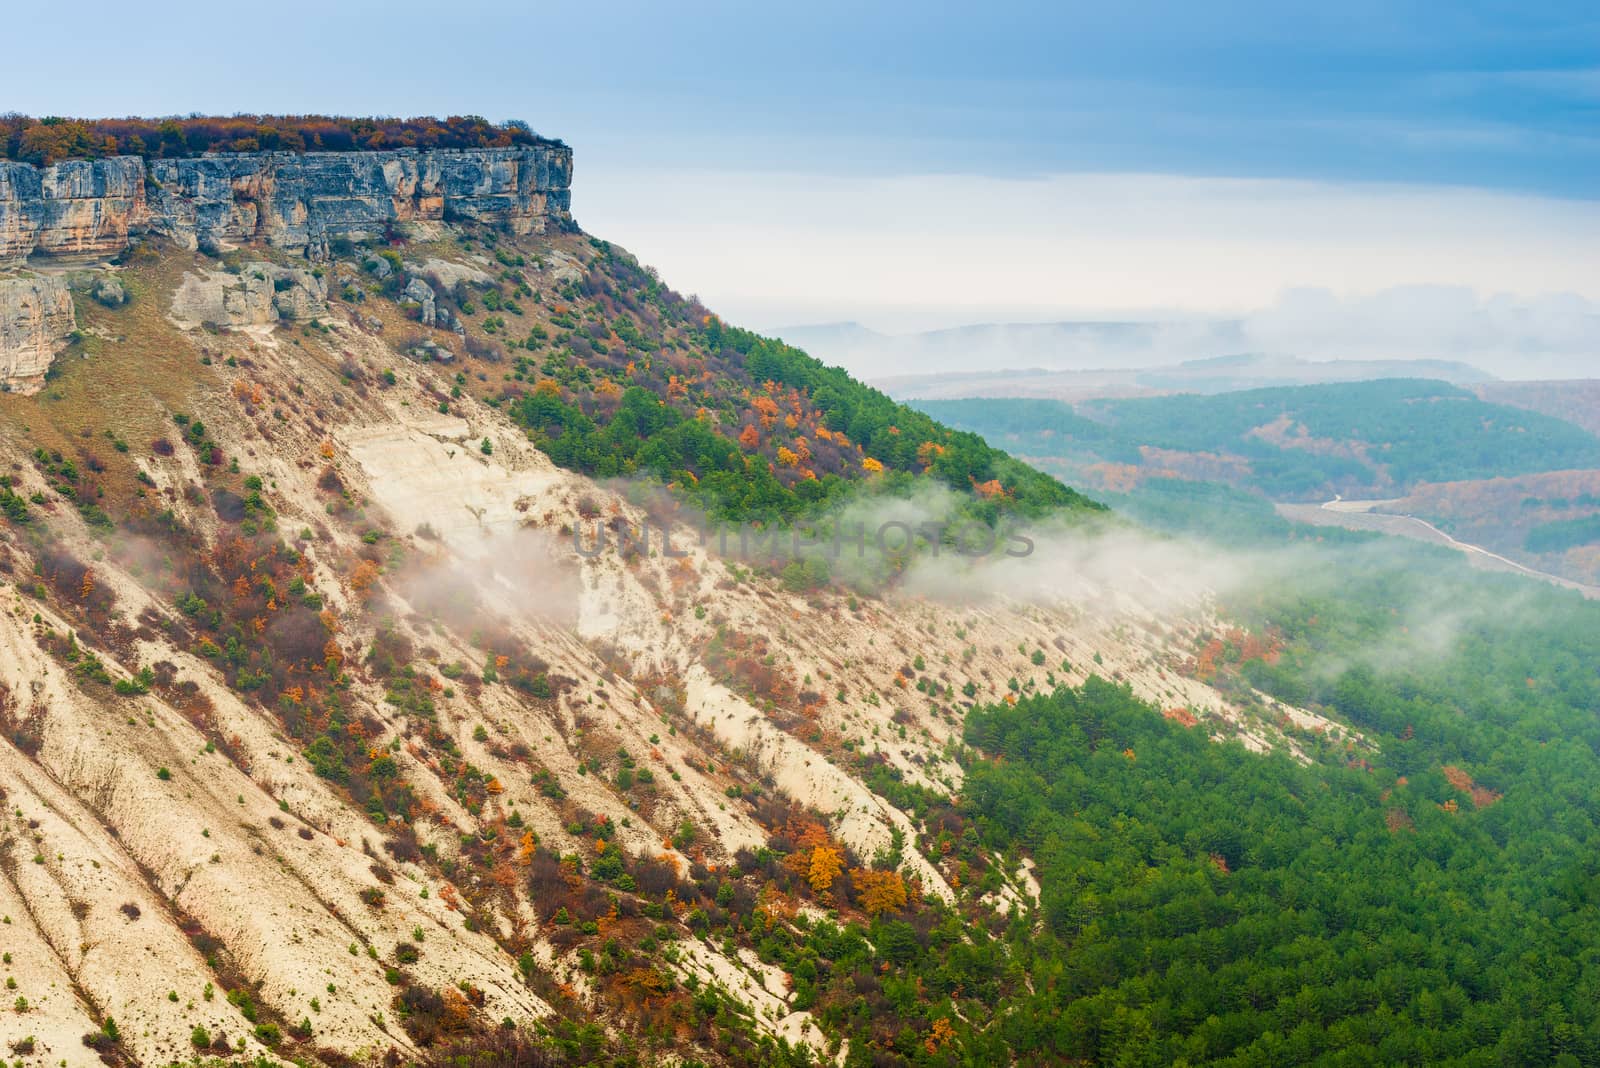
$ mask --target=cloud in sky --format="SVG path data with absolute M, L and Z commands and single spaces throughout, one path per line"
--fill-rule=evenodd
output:
M 1484 295 L 1464 287 L 1416 285 L 1342 296 L 1325 289 L 1288 290 L 1269 306 L 1244 318 L 1244 334 L 1263 351 L 1291 353 L 1309 359 L 1429 357 L 1463 360 L 1507 378 L 1595 377 L 1600 374 L 1600 303 L 1569 292 L 1518 297 L 1505 293 Z

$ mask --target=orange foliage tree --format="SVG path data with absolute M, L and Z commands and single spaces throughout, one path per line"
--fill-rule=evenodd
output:
M 768 397 L 762 396 L 757 396 L 752 399 L 752 407 L 756 412 L 764 428 L 770 430 L 774 425 L 779 414 L 779 410 L 775 402 Z
M 375 562 L 363 560 L 357 567 L 351 577 L 350 583 L 351 589 L 361 594 L 367 591 L 374 585 L 380 570 Z
M 929 1053 L 935 1053 L 955 1039 L 955 1030 L 947 1018 L 940 1018 L 933 1021 L 929 1035 L 924 1044 Z
M 862 869 L 852 869 L 851 876 L 861 906 L 870 916 L 898 910 L 907 904 L 907 894 L 904 881 L 897 872 Z
M 844 869 L 843 861 L 839 852 L 831 846 L 822 845 L 812 850 L 807 878 L 813 890 L 820 895 L 829 891 L 835 879 Z

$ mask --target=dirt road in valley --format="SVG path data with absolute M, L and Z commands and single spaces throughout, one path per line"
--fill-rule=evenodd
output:
M 1460 541 L 1427 521 L 1409 515 L 1397 514 L 1380 510 L 1398 504 L 1399 500 L 1346 500 L 1338 496 L 1321 504 L 1275 504 L 1280 515 L 1295 522 L 1357 530 L 1367 530 L 1442 545 L 1462 552 L 1472 566 L 1485 570 L 1520 574 L 1579 592 L 1590 599 L 1600 599 L 1600 587 L 1581 583 L 1529 567 L 1480 546 Z

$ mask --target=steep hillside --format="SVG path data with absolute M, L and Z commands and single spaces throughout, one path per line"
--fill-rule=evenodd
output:
M 300 241 L 296 229 L 247 231 L 229 214 L 186 249 L 182 231 L 153 226 L 111 262 L 36 258 L 11 281 L 47 279 L 74 305 L 75 329 L 38 340 L 55 358 L 0 398 L 0 722 L 1 726 L 0 915 L 14 1010 L 0 1017 L 0 1038 L 23 1064 L 172 1063 L 211 1052 L 328 1063 L 428 1056 L 470 1036 L 546 1035 L 554 1064 L 691 1058 L 722 1063 L 957 1057 L 1026 974 L 1004 966 L 1006 915 L 1039 892 L 1020 853 L 980 843 L 955 803 L 965 778 L 964 713 L 1101 675 L 1209 734 L 1309 759 L 1360 750 L 1359 736 L 1206 670 L 1208 576 L 1191 561 L 1129 563 L 1083 527 L 1102 510 L 1053 480 L 782 345 L 733 328 L 670 291 L 620 249 L 561 229 L 446 218 L 427 201 L 399 221 L 375 197 Z M 848 539 L 854 524 L 952 519 L 1007 532 L 1048 517 L 1069 527 L 1014 571 L 955 568 L 937 531 L 844 574 L 850 555 L 736 556 L 697 536 L 699 520 L 801 522 Z M 943 967 L 941 1015 L 904 991 Z M 651 524 L 650 546 L 621 536 Z

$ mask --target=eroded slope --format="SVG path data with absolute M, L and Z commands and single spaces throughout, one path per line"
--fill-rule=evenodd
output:
M 25 1063 L 174 1062 L 206 1046 L 286 1058 L 407 1056 L 502 1022 L 600 1021 L 614 1043 L 738 1062 L 778 1057 L 778 1040 L 842 1058 L 860 976 L 784 972 L 770 942 L 878 914 L 926 927 L 962 916 L 976 936 L 1031 893 L 1027 870 L 980 852 L 959 833 L 963 709 L 1100 673 L 1216 735 L 1298 748 L 1331 725 L 1242 691 L 1225 697 L 1194 666 L 1213 630 L 1200 581 L 1177 582 L 1162 566 L 1115 583 L 1080 540 L 1038 581 L 899 582 L 874 593 L 830 583 L 799 583 L 700 543 L 680 506 L 641 496 L 637 480 L 597 481 L 551 462 L 549 436 L 512 410 L 527 395 L 601 405 L 636 362 L 598 357 L 567 386 L 503 346 L 511 327 L 545 345 L 544 368 L 573 368 L 563 331 L 612 344 L 653 306 L 600 330 L 576 329 L 577 295 L 615 282 L 615 252 L 566 235 L 486 248 L 438 228 L 390 256 L 361 250 L 308 270 L 261 249 L 234 250 L 221 260 L 163 248 L 114 271 L 132 301 L 117 307 L 77 300 L 81 336 L 38 397 L 0 397 L 11 506 L 0 528 L 0 673 L 5 805 L 0 903 L 19 1001 L 0 1034 Z M 749 446 L 790 490 L 803 463 L 837 462 L 870 480 L 872 454 L 828 423 L 818 398 L 768 385 L 775 413 Z M 636 529 L 655 521 L 682 551 L 578 553 L 598 524 Z M 701 354 L 696 390 L 751 388 Z M 870 1032 L 930 1027 L 915 1007 L 883 1010 Z M 691 335 L 669 326 L 658 360 L 683 358 Z M 818 458 L 797 460 L 782 402 Z

